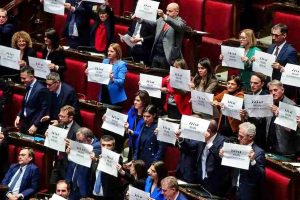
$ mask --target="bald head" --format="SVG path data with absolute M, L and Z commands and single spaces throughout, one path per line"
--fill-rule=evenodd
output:
M 178 16 L 179 12 L 179 5 L 176 3 L 172 3 L 168 4 L 166 12 L 167 15 L 172 18 L 176 18 Z

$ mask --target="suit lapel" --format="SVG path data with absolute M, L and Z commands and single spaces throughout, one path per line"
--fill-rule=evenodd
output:
M 278 55 L 276 60 L 281 60 L 287 49 L 287 44 L 286 42 L 280 51 Z

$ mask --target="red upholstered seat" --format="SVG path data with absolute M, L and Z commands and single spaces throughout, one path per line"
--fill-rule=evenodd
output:
M 287 25 L 288 27 L 288 32 L 287 41 L 294 46 L 294 47 L 299 53 L 300 49 L 299 31 L 300 29 L 300 15 L 289 13 L 279 12 L 279 11 L 273 13 L 273 24 L 282 23 Z
M 5 108 L 5 113 L 9 113 L 9 115 L 5 115 L 7 116 L 3 119 L 4 121 L 5 126 L 11 127 L 14 126 L 14 122 L 17 115 L 20 110 L 21 110 L 23 98 L 23 95 L 17 94 L 13 94 L 11 100 Z
M 129 0 L 122 0 L 123 2 L 123 15 L 127 12 L 129 12 L 134 13 L 135 9 L 134 7 L 134 3 L 133 2 L 135 1 Z
M 198 59 L 199 61 L 198 55 L 193 55 L 195 54 L 191 53 L 192 51 L 193 45 L 194 45 L 192 40 L 188 38 L 184 38 L 183 40 L 182 47 L 182 51 L 183 57 L 187 63 L 188 69 L 192 70 L 192 69 L 196 67 L 197 65 Z
M 42 151 L 35 150 L 35 154 L 34 163 L 36 164 L 40 171 L 41 176 L 40 180 L 40 184 L 39 191 L 44 190 L 48 188 L 47 186 L 49 185 L 46 181 L 46 177 L 50 176 L 49 175 L 50 170 L 47 165 L 46 162 L 45 153 L 41 152 Z
M 268 167 L 266 167 L 265 171 L 266 175 L 264 187 L 263 191 L 267 191 L 268 192 L 264 192 L 265 197 L 263 198 L 266 200 L 274 200 L 293 199 L 292 196 L 293 195 L 291 191 L 291 179 L 287 177 L 275 170 Z
M 67 16 L 68 15 L 54 15 L 53 23 L 53 27 L 61 37 L 62 37 L 66 22 Z
M 2 97 L 3 93 L 2 89 L 1 91 L 0 89 L 0 97 Z
M 166 165 L 169 175 L 175 175 L 176 169 L 180 156 L 180 152 L 178 148 L 173 146 L 168 146 L 165 151 L 164 162 Z
M 271 15 L 268 11 L 271 7 L 272 9 L 273 3 L 276 1 L 272 0 L 256 0 L 252 2 L 252 11 L 251 15 L 252 19 L 255 23 L 255 30 L 259 31 L 259 30 L 264 28 L 265 25 L 269 23 L 271 19 Z
M 16 163 L 17 159 L 16 152 L 16 146 L 12 144 L 8 144 L 8 159 L 9 165 L 15 163 Z
M 121 16 L 123 15 L 122 10 L 122 1 L 124 0 L 110 0 L 109 3 L 110 6 L 113 10 L 115 16 Z
M 42 59 L 42 52 L 38 51 L 36 52 L 37 54 L 37 58 L 38 58 Z
M 131 72 L 127 72 L 125 80 L 125 89 L 127 97 L 127 99 L 123 106 L 123 111 L 126 113 L 133 104 L 136 92 L 140 91 L 139 90 L 139 86 L 138 83 L 140 78 L 139 74 L 136 74 Z
M 80 93 L 85 94 L 86 92 L 86 74 L 85 76 L 86 63 L 81 61 L 68 58 L 65 59 L 66 63 L 67 70 L 64 72 L 63 77 L 64 82 L 65 82 L 73 86 L 77 93 Z
M 120 39 L 119 35 L 118 34 L 124 35 L 126 34 L 128 30 L 128 26 L 119 24 L 115 24 L 115 34 L 114 32 L 115 41 L 121 45 L 123 58 L 126 57 L 127 53 L 126 52 L 127 46 L 125 42 L 121 42 Z
M 99 95 L 99 92 L 101 88 L 101 85 L 99 83 L 89 82 L 87 83 L 86 94 L 87 100 L 91 100 L 98 101 L 99 97 L 98 99 Z
M 82 126 L 91 129 L 95 135 L 99 137 L 101 134 L 100 126 L 101 122 L 102 119 L 99 119 L 96 114 L 97 113 L 88 110 L 82 109 L 80 110 L 80 114 L 81 116 L 83 121 Z
M 202 30 L 203 25 L 202 20 L 203 22 L 203 14 L 204 0 L 178 0 L 178 1 L 180 8 L 179 14 L 186 22 L 186 24 L 194 29 L 198 30 Z

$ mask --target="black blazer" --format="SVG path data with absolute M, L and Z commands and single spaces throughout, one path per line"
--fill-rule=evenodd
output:
M 61 80 L 63 77 L 63 73 L 66 69 L 65 57 L 64 50 L 60 45 L 57 49 L 51 51 L 48 56 L 47 59 L 48 60 L 52 61 L 50 62 L 52 63 L 59 66 L 58 70 L 54 72 L 56 72 L 60 74 L 60 76 Z M 48 52 L 46 47 L 44 47 L 42 53 L 42 58 L 45 60 Z M 50 70 L 53 71 L 55 70 Z
M 26 47 L 24 51 L 24 53 L 21 59 L 22 61 L 23 59 L 26 63 L 28 67 L 29 65 L 29 61 L 28 57 L 37 57 L 36 51 L 32 48 L 30 47 Z

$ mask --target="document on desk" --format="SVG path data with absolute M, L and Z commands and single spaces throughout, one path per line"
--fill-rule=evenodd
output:
M 180 137 L 194 140 L 199 141 L 205 142 L 205 133 L 207 130 L 210 123 L 210 121 L 192 116 L 182 115 L 181 122 L 181 133 Z
M 90 167 L 91 167 L 92 160 L 91 158 L 91 154 L 93 150 L 93 146 L 89 144 L 85 144 L 70 140 L 70 152 L 67 159 L 75 163 L 89 168 Z
M 249 168 L 250 160 L 249 156 L 248 156 L 252 148 L 251 146 L 247 145 L 242 145 L 238 144 L 228 143 L 225 142 L 223 147 L 224 153 L 224 155 L 222 159 L 221 165 L 237 168 L 248 170 Z
M 102 152 L 100 156 L 98 166 L 97 168 L 98 170 L 106 173 L 116 177 L 118 176 L 117 163 L 118 165 L 119 161 L 120 154 L 118 154 L 108 149 L 104 148 L 102 148 Z
M 125 129 L 124 125 L 126 121 L 127 122 L 128 115 L 123 114 L 119 112 L 112 110 L 108 108 L 105 114 L 105 120 L 103 120 L 102 128 L 120 135 L 123 136 L 124 136 Z
M 267 76 L 272 77 L 273 70 L 272 65 L 275 61 L 277 56 L 260 51 L 255 50 L 255 60 L 253 63 L 252 69 L 253 71 L 262 73 Z
M 88 73 L 88 82 L 93 82 L 102 84 L 107 85 L 109 84 L 110 79 L 110 75 L 112 71 L 112 66 L 111 64 L 107 64 L 96 62 L 88 61 L 88 69 L 87 67 Z
M 146 90 L 149 94 L 151 96 L 157 98 L 161 98 L 161 90 L 160 90 L 162 87 L 162 77 L 145 74 L 140 73 L 140 81 L 139 90 Z
M 65 7 L 64 9 L 65 0 L 44 0 L 44 11 L 50 13 L 60 15 L 64 15 L 64 13 Z
M 271 110 L 271 106 L 273 105 L 273 96 L 271 95 L 249 95 L 245 94 L 244 97 L 244 102 L 245 108 L 247 112 L 249 117 L 258 117 L 258 118 L 262 117 L 266 117 L 273 116 L 273 114 Z
M 181 69 L 173 67 L 170 67 L 170 83 L 171 87 L 182 90 L 186 91 L 190 91 L 190 88 L 189 83 L 191 79 L 190 72 L 190 70 Z
M 54 193 L 50 199 L 51 200 L 68 200 Z
M 20 61 L 20 50 L 19 50 L 12 48 L 0 45 L 0 66 L 3 66 L 17 70 L 20 70 L 19 59 Z
M 49 125 L 47 131 L 47 135 L 45 139 L 44 146 L 58 151 L 65 152 L 66 145 L 65 138 L 67 138 L 68 130 L 66 129 L 61 128 L 51 125 Z
M 280 80 L 283 84 L 298 87 L 300 87 L 300 67 L 299 65 L 289 64 L 289 63 L 285 65 L 284 72 L 282 73 L 281 80 Z
M 222 66 L 226 66 L 239 69 L 244 69 L 244 62 L 242 62 L 241 57 L 243 57 L 245 54 L 245 49 L 243 48 L 237 47 L 233 47 L 221 45 L 221 54 L 223 55 Z
M 227 116 L 232 117 L 236 119 L 241 120 L 240 115 L 240 111 L 242 108 L 243 104 L 243 100 L 242 98 L 233 96 L 234 95 L 225 94 L 221 102 L 223 104 L 222 109 L 222 114 Z
M 128 192 L 129 194 L 129 200 L 148 200 L 150 197 L 150 193 L 144 191 L 136 188 L 130 185 L 129 186 Z
M 296 106 L 291 105 L 283 102 L 279 102 L 279 114 L 276 118 L 274 122 L 275 123 L 279 125 L 293 130 L 296 131 L 297 127 L 297 123 L 296 118 L 298 116 L 300 116 L 300 108 Z
M 195 90 L 191 90 L 191 94 L 192 110 L 196 113 L 203 113 L 211 115 L 213 115 L 213 107 L 212 103 L 214 94 L 207 93 Z
M 29 65 L 33 68 L 34 68 L 34 75 L 37 77 L 41 78 L 46 79 L 46 77 L 50 72 L 49 66 L 48 66 L 51 62 L 52 61 L 48 60 L 32 57 L 28 57 L 29 61 Z
M 137 3 L 136 9 L 134 15 L 137 17 L 154 22 L 156 22 L 157 12 L 159 6 L 159 2 L 155 1 L 147 0 L 139 0 Z
M 175 145 L 176 139 L 176 134 L 175 136 L 176 130 L 177 132 L 179 128 L 179 124 L 174 123 L 163 120 L 160 117 L 158 120 L 158 129 L 157 140 Z

